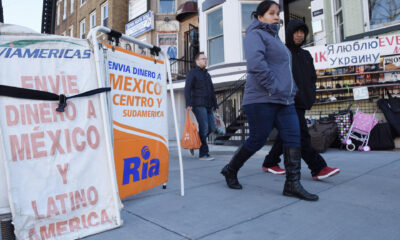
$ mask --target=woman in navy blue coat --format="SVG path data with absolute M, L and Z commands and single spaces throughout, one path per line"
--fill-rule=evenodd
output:
M 243 189 L 237 178 L 237 173 L 246 161 L 265 144 L 268 136 L 274 125 L 278 128 L 284 147 L 284 163 L 286 170 L 286 180 L 283 192 L 284 195 L 296 197 L 307 200 L 314 201 L 318 200 L 318 196 L 307 192 L 300 183 L 300 162 L 301 158 L 300 145 L 300 134 L 298 118 L 294 106 L 294 99 L 297 89 L 292 73 L 291 60 L 291 53 L 278 37 L 278 32 L 280 27 L 279 6 L 276 2 L 267 0 L 260 3 L 252 15 L 254 18 L 251 24 L 247 29 L 244 41 L 244 49 L 247 62 L 247 77 L 243 101 L 243 106 L 249 125 L 250 136 L 236 152 L 230 162 L 220 172 L 225 176 L 228 187 L 235 189 Z

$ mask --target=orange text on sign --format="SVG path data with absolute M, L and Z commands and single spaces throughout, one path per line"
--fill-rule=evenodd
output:
M 110 83 L 113 89 L 115 89 L 133 92 L 152 94 L 159 95 L 162 93 L 162 87 L 160 83 L 154 83 L 154 81 L 135 78 L 133 78 L 128 76 L 118 75 L 116 79 L 115 74 L 110 73 Z

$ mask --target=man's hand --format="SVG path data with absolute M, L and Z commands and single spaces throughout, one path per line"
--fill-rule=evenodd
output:
M 187 111 L 192 111 L 192 106 L 187 106 L 186 110 L 187 108 Z

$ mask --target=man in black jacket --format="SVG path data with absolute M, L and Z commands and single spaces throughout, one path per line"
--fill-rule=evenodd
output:
M 310 170 L 314 180 L 321 180 L 339 173 L 339 168 L 329 168 L 322 156 L 313 149 L 311 143 L 311 138 L 308 132 L 308 129 L 305 117 L 305 111 L 310 109 L 315 101 L 316 93 L 316 88 L 315 84 L 316 80 L 316 74 L 312 58 L 309 52 L 301 48 L 306 40 L 305 36 L 308 34 L 308 28 L 304 22 L 299 20 L 291 20 L 288 24 L 286 31 L 286 45 L 292 53 L 292 73 L 298 89 L 295 99 L 295 106 L 299 121 L 301 133 L 301 151 L 302 157 L 307 164 Z M 282 140 L 278 137 L 269 153 L 265 158 L 262 168 L 265 172 L 270 172 L 274 174 L 284 174 L 285 170 L 279 168 L 280 156 L 283 152 L 282 147 Z
M 207 58 L 202 51 L 195 56 L 196 68 L 191 70 L 187 74 L 185 86 L 185 97 L 187 110 L 193 110 L 199 125 L 199 131 L 200 139 L 202 144 L 199 150 L 199 160 L 214 160 L 214 158 L 209 155 L 209 151 L 207 143 L 207 138 L 209 134 L 215 130 L 215 122 L 213 112 L 218 108 L 213 85 L 211 79 L 211 77 L 206 68 L 207 64 Z M 191 151 L 192 155 L 193 151 Z

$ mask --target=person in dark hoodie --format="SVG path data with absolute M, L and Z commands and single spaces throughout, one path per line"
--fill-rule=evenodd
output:
M 239 170 L 252 155 L 264 146 L 268 136 L 274 125 L 278 128 L 283 142 L 284 162 L 287 172 L 283 195 L 296 197 L 307 200 L 314 201 L 318 200 L 318 196 L 307 192 L 300 183 L 300 162 L 301 158 L 300 145 L 300 133 L 299 124 L 294 104 L 294 99 L 297 89 L 291 70 L 291 53 L 278 37 L 278 33 L 280 26 L 280 20 L 279 16 L 280 8 L 276 2 L 267 0 L 260 3 L 252 15 L 254 19 L 246 31 L 246 35 L 244 39 L 244 49 L 247 62 L 247 77 L 243 99 L 243 107 L 248 121 L 250 134 L 248 139 L 237 150 L 231 160 L 221 171 L 229 188 L 236 189 L 242 189 L 242 185 L 238 182 L 237 174 Z
M 289 22 L 286 29 L 286 45 L 292 53 L 292 73 L 298 89 L 295 99 L 295 106 L 300 125 L 301 145 L 301 155 L 311 171 L 314 180 L 321 180 L 339 173 L 340 169 L 328 167 L 326 162 L 323 158 L 311 145 L 311 138 L 308 129 L 305 117 L 305 111 L 311 109 L 316 97 L 316 88 L 315 84 L 316 80 L 316 72 L 313 64 L 313 60 L 309 52 L 301 48 L 306 40 L 306 37 L 309 31 L 307 26 L 303 21 L 295 19 L 290 21 Z M 279 168 L 280 156 L 283 152 L 283 142 L 279 136 L 278 137 L 269 153 L 265 158 L 262 168 L 265 172 L 270 172 L 274 174 L 284 174 L 285 170 Z

